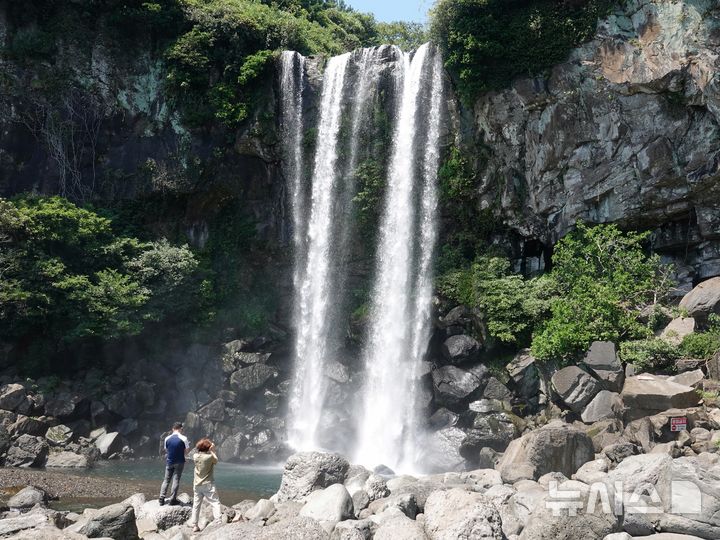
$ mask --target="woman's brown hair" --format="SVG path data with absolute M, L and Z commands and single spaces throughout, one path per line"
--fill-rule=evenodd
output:
M 206 452 L 211 448 L 212 444 L 212 443 L 208 438 L 204 438 L 200 440 L 199 440 L 196 445 L 196 449 L 201 452 Z

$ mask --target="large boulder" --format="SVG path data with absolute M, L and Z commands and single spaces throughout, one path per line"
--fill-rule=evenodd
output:
M 84 402 L 86 402 L 83 396 L 75 393 L 65 392 L 60 392 L 49 399 L 45 404 L 45 411 L 47 415 L 59 418 L 71 418 L 77 416 L 76 412 L 83 407 L 79 406 Z
M 699 404 L 701 398 L 693 388 L 676 383 L 648 374 L 626 378 L 621 395 L 631 419 L 637 418 L 674 408 L 684 408 L 693 407 Z
M 47 429 L 45 436 L 49 443 L 55 446 L 62 446 L 70 442 L 73 436 L 73 431 L 70 427 L 60 424 Z
M 437 404 L 452 409 L 460 408 L 465 404 L 480 396 L 484 387 L 485 382 L 481 371 L 478 372 L 461 369 L 455 366 L 444 366 L 432 372 L 433 387 L 435 400 Z
M 373 536 L 373 540 L 427 540 L 427 536 L 422 525 L 415 520 L 409 518 L 403 514 L 396 513 L 387 519 L 383 520 Z M 358 538 L 364 540 L 364 535 Z
M 146 502 L 142 505 L 137 513 L 137 519 L 147 520 L 152 523 L 159 530 L 165 530 L 177 525 L 181 525 L 189 520 L 191 512 L 191 507 L 184 505 L 171 505 L 161 506 L 158 500 L 151 500 Z
M 606 491 L 608 504 L 604 506 L 597 496 L 591 491 L 590 486 L 578 481 L 567 481 L 550 484 L 548 493 L 534 509 L 518 540 L 603 540 L 607 535 L 621 530 L 620 517 L 614 514 L 614 493 L 609 486 Z M 595 503 L 593 507 L 589 504 L 591 497 Z M 559 495 L 564 491 L 566 495 Z
M 670 321 L 660 333 L 659 337 L 664 340 L 673 345 L 678 346 L 687 335 L 692 334 L 695 330 L 696 323 L 694 318 L 690 317 L 678 317 Z
M 86 455 L 68 451 L 63 451 L 61 452 L 50 453 L 45 466 L 49 468 L 86 468 L 91 464 Z
M 451 336 L 445 340 L 442 346 L 442 353 L 446 360 L 453 364 L 457 364 L 467 361 L 474 360 L 477 356 L 481 347 L 477 340 L 470 336 L 462 334 Z
M 231 376 L 230 383 L 232 387 L 236 392 L 243 393 L 254 391 L 259 389 L 266 385 L 269 380 L 277 376 L 277 369 L 260 363 L 236 370 Z
M 500 540 L 504 538 L 502 528 L 501 517 L 492 500 L 481 494 L 455 488 L 447 491 L 435 491 L 428 497 L 424 507 L 425 523 L 425 531 L 430 540 L 455 540 L 461 538 L 467 540 Z
M 27 486 L 10 498 L 7 504 L 10 509 L 19 510 L 26 510 L 38 505 L 45 506 L 48 501 L 48 494 L 43 490 L 34 486 Z
M 346 519 L 352 519 L 354 516 L 354 505 L 353 500 L 344 485 L 338 483 L 321 490 L 317 490 L 309 494 L 306 498 L 306 503 L 300 511 L 300 515 L 317 520 L 329 534 L 337 523 Z
M 109 433 L 105 433 L 99 436 L 95 441 L 95 446 L 99 449 L 101 457 L 107 457 L 122 450 L 123 446 L 122 438 L 118 432 L 113 432 Z
M 568 366 L 558 371 L 552 376 L 551 381 L 552 387 L 564 404 L 574 412 L 580 412 L 597 394 L 601 389 L 599 382 L 583 370 L 576 366 Z
M 0 387 L 0 409 L 11 411 L 14 411 L 25 399 L 25 388 L 19 384 L 13 383 L 11 384 L 6 384 Z
M 522 479 L 536 480 L 542 475 L 552 472 L 562 472 L 567 478 L 573 474 L 585 463 L 594 459 L 594 449 L 592 440 L 585 432 L 577 428 L 558 422 L 553 422 L 541 428 L 526 434 L 510 443 L 499 465 L 499 469 L 504 481 L 510 484 Z
M 467 436 L 462 445 L 461 454 L 470 461 L 477 458 L 477 453 L 483 448 L 490 448 L 498 452 L 505 451 L 510 442 L 519 436 L 524 426 L 523 420 L 508 411 L 497 410 L 484 413 L 470 413 L 463 415 L 465 419 L 472 417 L 472 421 L 468 424 Z
M 302 501 L 314 490 L 326 488 L 334 484 L 341 484 L 345 481 L 349 467 L 349 464 L 345 458 L 338 454 L 318 452 L 301 452 L 290 456 L 286 462 L 284 469 L 280 487 L 277 493 L 277 501 L 282 502 L 291 500 Z
M 49 452 L 49 447 L 44 438 L 25 434 L 17 438 L 9 449 L 5 459 L 5 466 L 10 467 L 20 467 L 24 468 L 31 467 L 40 467 L 44 466 Z
M 224 525 L 203 532 L 199 537 L 204 540 L 329 540 L 329 535 L 316 520 L 302 516 L 298 516 L 278 521 L 270 525 L 262 527 L 252 523 L 243 522 Z
M 622 399 L 618 393 L 602 389 L 584 409 L 581 415 L 582 421 L 586 423 L 591 424 L 604 419 L 622 418 L 624 407 Z
M 67 529 L 71 532 L 74 532 L 86 535 L 89 538 L 111 538 L 115 540 L 135 540 L 139 539 L 135 513 L 133 505 L 127 502 L 123 502 L 104 507 L 91 514 L 89 519 L 80 521 Z
M 604 389 L 618 392 L 621 390 L 624 379 L 624 371 L 621 363 L 614 343 L 607 341 L 595 341 L 591 345 L 585 356 L 583 363 L 595 376 L 600 382 Z
M 703 281 L 699 284 L 683 297 L 679 305 L 680 308 L 686 310 L 688 314 L 702 324 L 706 322 L 709 315 L 713 313 L 720 313 L 720 276 Z

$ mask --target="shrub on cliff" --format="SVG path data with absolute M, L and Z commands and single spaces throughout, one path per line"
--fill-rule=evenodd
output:
M 586 350 L 592 341 L 598 340 L 618 342 L 649 337 L 651 333 L 649 326 L 641 321 L 641 312 L 646 306 L 659 303 L 670 288 L 669 267 L 662 265 L 657 255 L 648 256 L 642 246 L 648 233 L 621 232 L 614 224 L 591 227 L 579 222 L 576 229 L 557 243 L 552 259 L 553 266 L 551 275 L 556 284 L 558 294 L 550 303 L 550 318 L 540 325 L 533 337 L 532 350 L 536 358 L 562 360 Z
M 115 234 L 111 220 L 89 209 L 80 208 L 60 197 L 26 197 L 10 201 L 0 199 L 0 334 L 0 339 L 20 343 L 42 343 L 46 352 L 59 352 L 72 343 L 93 338 L 109 340 L 139 333 L 148 322 L 172 318 L 179 320 L 191 311 L 197 290 L 197 261 L 187 246 L 173 246 L 165 241 L 145 242 Z
M 444 50 L 447 66 L 458 80 L 460 95 L 470 102 L 478 93 L 507 86 L 516 76 L 530 76 L 565 60 L 572 48 L 590 39 L 596 29 L 598 18 L 608 13 L 615 2 L 611 0 L 582 0 L 570 2 L 555 0 L 439 0 L 433 8 L 431 18 L 431 36 Z

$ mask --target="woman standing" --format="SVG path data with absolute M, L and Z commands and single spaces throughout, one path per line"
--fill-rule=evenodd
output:
M 212 508 L 214 520 L 220 518 L 221 514 L 220 502 L 216 490 L 214 480 L 214 467 L 218 460 L 214 450 L 215 446 L 209 439 L 204 438 L 197 442 L 194 457 L 195 466 L 194 471 L 193 496 L 193 505 L 190 525 L 193 526 L 193 532 L 199 532 L 198 522 L 200 511 L 203 499 L 207 499 Z

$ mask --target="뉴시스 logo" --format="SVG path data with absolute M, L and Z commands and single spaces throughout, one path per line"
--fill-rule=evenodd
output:
M 599 508 L 602 513 L 620 515 L 636 513 L 648 514 L 663 513 L 682 514 L 687 515 L 700 514 L 702 509 L 702 494 L 700 488 L 691 481 L 671 481 L 669 492 L 662 490 L 664 498 L 655 485 L 650 483 L 642 483 L 630 488 L 621 481 L 612 482 L 596 482 L 588 485 L 588 489 L 573 489 L 574 481 L 564 485 L 553 479 L 548 485 L 548 497 L 545 502 L 546 508 L 552 509 L 554 516 L 559 516 L 565 511 L 571 516 L 576 516 L 580 509 L 589 514 L 596 513 Z

